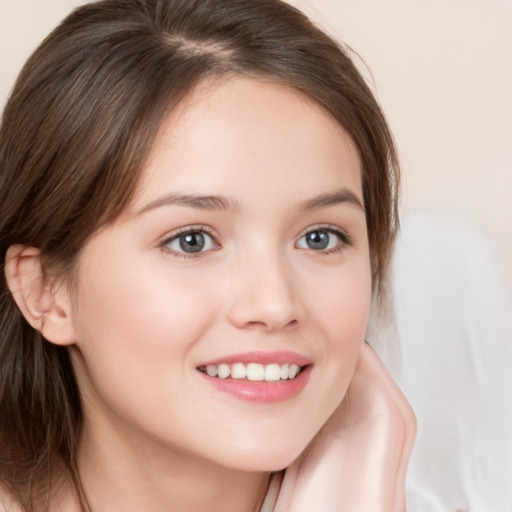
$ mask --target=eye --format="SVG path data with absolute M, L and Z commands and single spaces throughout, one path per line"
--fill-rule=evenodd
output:
M 296 245 L 298 248 L 309 249 L 320 252 L 334 252 L 341 249 L 344 246 L 349 244 L 350 242 L 348 235 L 332 228 L 319 228 L 306 232 L 298 241 Z
M 218 246 L 213 237 L 203 229 L 186 229 L 166 240 L 163 244 L 164 248 L 176 253 L 186 255 L 192 255 L 216 249 Z

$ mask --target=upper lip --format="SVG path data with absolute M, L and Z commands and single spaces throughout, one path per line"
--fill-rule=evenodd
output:
M 251 363 L 268 364 L 296 364 L 300 366 L 304 366 L 312 364 L 312 360 L 305 356 L 292 351 L 282 350 L 278 351 L 254 351 L 237 353 L 221 357 L 216 359 L 203 362 L 199 366 L 241 363 L 247 364 Z

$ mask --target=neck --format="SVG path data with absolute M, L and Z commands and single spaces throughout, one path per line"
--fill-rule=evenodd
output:
M 224 467 L 198 457 L 162 448 L 161 444 L 146 439 L 142 441 L 135 436 L 125 435 L 116 430 L 94 428 L 94 435 L 90 435 L 91 430 L 85 426 L 78 457 L 78 465 L 83 489 L 91 512 L 132 512 L 143 510 L 162 512 L 178 511 L 183 512 L 257 512 L 263 502 L 269 481 L 269 473 L 240 471 Z

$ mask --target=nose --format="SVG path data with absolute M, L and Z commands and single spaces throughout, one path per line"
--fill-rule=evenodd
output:
M 299 284 L 290 263 L 281 254 L 262 256 L 260 251 L 260 257 L 244 258 L 244 262 L 238 265 L 237 271 L 232 275 L 233 279 L 230 289 L 231 300 L 228 314 L 230 322 L 235 326 L 242 329 L 251 329 L 267 331 L 274 331 L 294 329 L 304 321 L 304 309 L 299 291 Z

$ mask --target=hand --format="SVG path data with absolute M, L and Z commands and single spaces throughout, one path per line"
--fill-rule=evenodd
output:
M 416 432 L 416 419 L 410 406 L 371 347 L 364 343 L 354 375 L 345 398 L 307 449 L 286 471 L 274 512 L 405 512 L 405 481 L 408 463 Z

